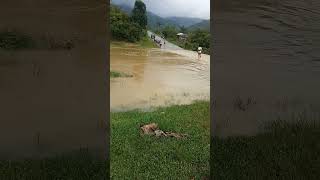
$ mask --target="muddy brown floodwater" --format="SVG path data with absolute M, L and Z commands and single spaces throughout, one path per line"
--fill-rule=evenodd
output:
M 105 50 L 106 27 L 105 16 L 106 3 L 100 0 L 90 1 L 81 0 L 73 1 L 52 0 L 36 1 L 23 0 L 19 1 L 2 0 L 0 8 L 0 33 L 14 30 L 32 39 L 37 44 L 37 48 L 28 48 L 21 50 L 6 50 L 0 47 L 0 160 L 8 159 L 13 160 L 40 158 L 73 152 L 85 147 L 91 153 L 105 159 L 107 147 L 107 126 L 106 121 L 107 113 L 106 108 L 107 90 L 105 86 L 107 54 Z M 51 48 L 66 40 L 72 40 L 74 45 L 73 49 Z M 20 35 L 13 38 L 20 39 Z
M 307 0 L 303 1 L 293 0 L 284 0 L 280 1 L 270 0 L 215 0 L 213 15 L 214 19 L 214 67 L 212 71 L 214 75 L 214 97 L 216 101 L 214 117 L 215 121 L 212 125 L 214 134 L 220 136 L 245 135 L 252 135 L 264 130 L 265 123 L 279 119 L 289 121 L 302 120 L 309 123 L 320 122 L 320 32 L 320 3 L 316 0 Z
M 111 70 L 126 73 L 134 76 L 133 77 L 125 78 L 110 78 L 110 87 L 111 111 L 122 111 L 134 109 L 149 109 L 153 107 L 164 106 L 175 104 L 187 104 L 191 103 L 195 100 L 209 100 L 210 96 L 210 56 L 204 55 L 201 60 L 198 60 L 195 52 L 184 50 L 152 48 L 153 49 L 145 49 L 133 47 L 111 47 L 110 52 Z

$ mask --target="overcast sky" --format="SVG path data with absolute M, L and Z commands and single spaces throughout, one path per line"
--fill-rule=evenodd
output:
M 210 19 L 210 0 L 142 0 L 146 5 L 148 11 L 152 12 L 160 16 L 165 17 L 173 16 L 184 17 L 195 17 L 205 19 Z M 133 7 L 135 0 L 111 0 L 113 3 L 118 4 L 127 4 Z

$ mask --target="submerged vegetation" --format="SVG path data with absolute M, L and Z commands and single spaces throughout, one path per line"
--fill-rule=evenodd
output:
M 7 50 L 13 50 L 34 49 L 48 49 L 52 50 L 63 49 L 67 49 L 69 50 L 73 48 L 75 43 L 74 40 L 70 39 L 61 39 L 55 38 L 49 35 L 44 35 L 40 38 L 36 38 L 26 33 L 21 32 L 17 30 L 4 30 L 0 31 L 0 49 Z
M 159 108 L 151 112 L 132 111 L 126 112 L 117 112 L 111 113 L 111 173 L 111 179 L 125 179 L 129 177 L 132 179 L 172 179 L 209 179 L 210 135 L 210 115 L 209 102 L 197 102 L 190 105 L 179 105 L 163 108 Z M 145 135 L 141 136 L 139 132 L 140 125 L 152 123 L 153 122 L 157 123 L 162 130 L 187 134 L 186 138 L 179 139 L 162 137 L 157 137 Z
M 267 132 L 251 137 L 229 137 L 224 139 L 216 137 L 211 139 L 211 172 L 215 180 L 216 179 L 220 179 L 231 180 L 236 179 L 240 180 L 253 179 L 305 179 L 314 180 L 318 179 L 320 175 L 319 171 L 320 165 L 320 126 L 312 123 L 300 122 L 292 124 L 280 120 L 274 122 L 268 127 Z
M 110 43 L 111 47 L 129 47 L 146 48 L 158 48 L 158 47 L 150 38 L 146 37 L 145 37 L 140 40 L 140 41 L 133 43 L 128 42 L 124 41 L 113 41 Z
M 138 46 L 142 48 L 158 48 L 158 47 L 150 38 L 146 37 L 142 38 L 138 43 Z
M 110 78 L 126 77 L 132 77 L 134 76 L 125 73 L 114 71 L 110 71 Z
M 35 43 L 33 39 L 28 35 L 17 31 L 12 31 L 6 30 L 0 32 L 0 49 L 11 50 L 26 49 L 33 48 L 35 47 Z

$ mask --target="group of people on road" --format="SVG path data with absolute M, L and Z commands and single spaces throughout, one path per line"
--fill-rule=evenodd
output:
M 161 39 L 157 39 L 155 35 L 156 34 L 151 34 L 151 36 L 150 36 L 152 40 L 160 46 L 161 49 L 164 44 L 165 46 L 165 40 L 163 36 L 161 36 Z M 201 58 L 202 51 L 202 47 L 199 46 L 197 50 L 198 56 L 199 61 Z M 162 39 L 163 41 L 160 40 Z
M 161 39 L 157 39 L 154 34 L 151 34 L 151 39 L 160 46 L 160 48 L 165 45 L 165 40 L 163 36 L 162 35 Z

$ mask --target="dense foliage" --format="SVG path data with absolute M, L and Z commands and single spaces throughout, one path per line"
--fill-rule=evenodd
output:
M 132 16 L 131 17 L 125 13 L 121 11 L 117 6 L 111 5 L 110 10 L 110 26 L 112 39 L 132 42 L 136 42 L 141 40 L 146 34 L 147 19 L 146 12 L 146 8 L 145 4 L 141 1 L 136 1 L 135 6 L 132 12 Z
M 141 0 L 137 0 L 135 3 L 134 7 L 132 11 L 132 15 L 131 17 L 132 21 L 138 23 L 142 29 L 146 29 L 147 25 L 147 21 L 146 6 Z
M 140 28 L 138 24 L 131 21 L 128 15 L 127 15 L 121 11 L 121 10 L 114 6 L 111 6 L 110 11 L 110 24 L 111 34 L 112 38 L 118 40 L 122 40 L 131 42 L 135 42 L 139 40 L 140 40 L 142 34 L 141 33 Z
M 187 40 L 184 45 L 184 48 L 192 50 L 197 50 L 197 49 L 199 46 L 203 48 L 203 52 L 207 54 L 210 54 L 210 42 L 211 36 L 210 38 L 210 33 L 206 31 L 198 29 L 198 30 L 193 31 L 189 33 L 189 38 L 188 36 Z

